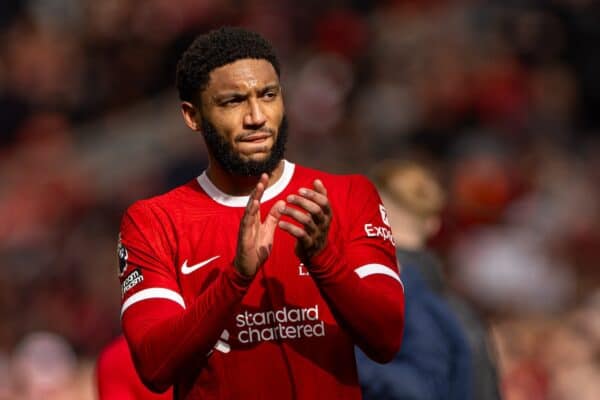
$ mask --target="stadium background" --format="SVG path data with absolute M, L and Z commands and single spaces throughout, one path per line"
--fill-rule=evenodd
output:
M 442 232 L 431 243 L 443 256 L 452 285 L 486 316 L 496 348 L 505 399 L 600 399 L 600 144 L 598 133 L 600 125 L 600 6 L 593 0 L 507 1 L 378 1 L 144 0 L 2 0 L 0 6 L 0 399 L 34 399 L 36 390 L 58 390 L 47 399 L 93 398 L 92 364 L 99 349 L 119 332 L 119 289 L 117 281 L 116 240 L 121 212 L 134 200 L 162 192 L 199 174 L 206 162 L 202 138 L 184 128 L 173 83 L 176 58 L 196 34 L 223 24 L 241 25 L 260 32 L 273 41 L 283 62 L 283 79 L 291 131 L 288 159 L 336 172 L 365 172 L 379 159 L 418 155 L 434 163 L 450 195 Z

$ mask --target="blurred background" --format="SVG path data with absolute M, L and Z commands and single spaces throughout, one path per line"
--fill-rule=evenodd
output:
M 600 3 L 590 0 L 505 1 L 395 0 L 381 1 L 151 0 L 1 0 L 0 15 L 0 399 L 94 399 L 93 362 L 100 349 L 120 332 L 116 242 L 121 213 L 135 200 L 161 193 L 198 175 L 206 164 L 203 138 L 184 127 L 174 86 L 174 69 L 179 55 L 196 35 L 223 24 L 244 26 L 262 33 L 273 42 L 283 63 L 283 80 L 291 132 L 287 159 L 337 173 L 366 173 L 377 160 L 418 156 L 435 165 L 449 194 L 442 230 L 431 243 L 443 260 L 454 290 L 480 311 L 488 323 L 505 399 L 600 399 L 600 111 Z

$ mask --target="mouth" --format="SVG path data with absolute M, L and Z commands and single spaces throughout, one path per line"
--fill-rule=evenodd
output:
M 266 141 L 270 138 L 272 137 L 272 133 L 268 132 L 261 131 L 252 133 L 248 134 L 242 135 L 241 136 L 238 140 L 239 142 L 246 143 L 254 143 L 252 144 L 262 143 Z
M 240 140 L 240 142 L 249 143 L 261 143 L 265 141 L 269 138 L 271 137 L 271 135 L 265 134 L 261 134 L 259 135 L 252 135 Z

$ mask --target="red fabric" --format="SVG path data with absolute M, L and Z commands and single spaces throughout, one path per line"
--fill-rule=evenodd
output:
M 126 340 L 122 335 L 107 345 L 99 355 L 96 366 L 96 376 L 99 400 L 165 400 L 174 398 L 171 389 L 162 394 L 153 393 L 145 387 L 136 372 Z
M 195 180 L 164 195 L 136 203 L 124 215 L 120 237 L 128 256 L 121 277 L 125 310 L 122 317 L 124 331 L 134 353 L 139 373 L 150 386 L 159 389 L 175 384 L 177 399 L 275 399 L 290 398 L 303 399 L 360 398 L 353 351 L 356 342 L 366 353 L 381 361 L 390 359 L 398 349 L 402 335 L 404 300 L 396 264 L 395 251 L 386 217 L 375 189 L 366 179 L 358 176 L 336 176 L 296 166 L 292 179 L 262 201 L 261 212 L 264 217 L 275 202 L 303 187 L 312 187 L 313 179 L 320 178 L 326 186 L 334 215 L 327 247 L 304 267 L 294 252 L 295 238 L 278 228 L 270 257 L 252 280 L 238 275 L 233 266 L 239 223 L 245 207 L 220 204 Z M 356 271 L 366 265 L 375 266 L 375 273 L 361 278 Z

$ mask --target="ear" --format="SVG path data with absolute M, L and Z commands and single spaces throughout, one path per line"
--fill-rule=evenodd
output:
M 192 103 L 185 101 L 181 103 L 181 107 L 182 115 L 187 126 L 191 129 L 195 131 L 201 131 L 201 115 L 199 111 Z

